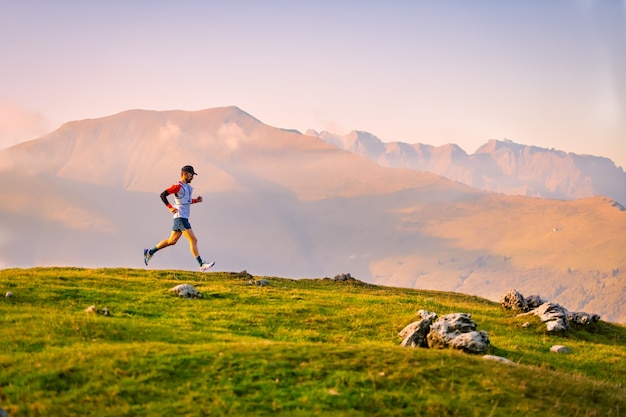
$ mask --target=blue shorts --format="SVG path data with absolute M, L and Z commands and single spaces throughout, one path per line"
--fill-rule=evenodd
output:
M 187 218 L 174 218 L 172 231 L 181 231 L 181 232 L 188 229 L 191 229 L 191 226 Z

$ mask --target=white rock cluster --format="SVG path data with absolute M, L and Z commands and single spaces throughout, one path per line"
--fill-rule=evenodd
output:
M 449 314 L 438 318 L 437 314 L 428 312 L 424 310 L 419 310 L 417 314 L 421 319 L 406 326 L 403 330 L 399 332 L 398 336 L 404 338 L 401 345 L 409 347 L 447 348 L 449 347 L 469 353 L 484 353 L 490 343 L 487 332 L 476 330 L 476 323 L 471 319 L 471 315 L 466 313 L 459 313 Z
M 542 322 L 546 324 L 547 331 L 552 332 L 569 330 L 571 323 L 585 325 L 599 321 L 601 317 L 597 314 L 592 314 L 584 312 L 570 312 L 559 304 L 544 300 L 539 295 L 533 295 L 525 297 L 515 289 L 510 289 L 506 294 L 501 297 L 500 304 L 507 309 L 520 312 L 519 316 L 532 314 L 538 316 Z

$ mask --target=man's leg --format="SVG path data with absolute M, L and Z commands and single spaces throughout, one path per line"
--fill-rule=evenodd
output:
M 205 263 L 200 256 L 197 244 L 197 239 L 193 230 L 190 228 L 184 231 L 183 233 L 188 240 L 190 245 L 190 250 L 192 254 L 197 261 L 202 271 L 206 271 L 212 267 L 215 263 L 213 262 Z
M 194 258 L 198 258 L 199 256 L 199 252 L 197 244 L 197 239 L 192 229 L 186 229 L 183 233 L 186 238 L 188 239 L 190 246 L 190 250 Z
M 153 248 L 144 250 L 144 262 L 147 267 L 149 261 L 154 254 L 159 250 L 164 248 L 168 246 L 175 245 L 183 233 L 180 231 L 172 231 L 169 238 L 161 241 Z
M 175 245 L 180 238 L 183 233 L 184 232 L 182 232 L 178 230 L 176 231 L 172 231 L 169 238 L 161 241 L 155 246 L 155 249 L 158 250 L 165 248 L 165 247 Z

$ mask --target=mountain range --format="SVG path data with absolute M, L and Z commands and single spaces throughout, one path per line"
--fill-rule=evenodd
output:
M 412 169 L 431 172 L 479 189 L 513 195 L 523 195 L 546 198 L 561 199 L 575 199 L 600 195 L 608 197 L 626 205 L 626 174 L 623 169 L 607 158 L 590 155 L 579 155 L 558 150 L 518 144 L 510 140 L 490 140 L 470 155 L 456 144 L 450 144 L 438 147 L 419 143 L 411 144 L 400 142 L 385 143 L 377 137 L 367 132 L 353 131 L 346 135 L 340 135 L 325 131 L 319 133 L 310 129 L 307 134 L 319 137 L 326 142 L 359 155 L 365 156 L 383 166 Z
M 181 166 L 191 163 L 199 174 L 193 179 L 194 196 L 202 195 L 205 201 L 192 207 L 191 221 L 204 259 L 217 261 L 216 270 L 247 271 L 253 274 L 296 278 L 333 276 L 345 272 L 361 280 L 381 285 L 455 291 L 496 300 L 511 288 L 558 302 L 573 311 L 586 311 L 601 314 L 605 320 L 625 323 L 626 241 L 626 210 L 613 198 L 605 195 L 567 200 L 509 195 L 481 190 L 424 170 L 386 167 L 313 135 L 269 126 L 235 106 L 190 112 L 131 110 L 107 117 L 69 122 L 43 137 L 0 151 L 0 180 L 9 197 L 0 208 L 0 268 L 61 265 L 84 267 L 144 267 L 142 251 L 169 235 L 172 217 L 159 198 L 160 192 L 179 179 Z M 184 241 L 157 253 L 148 267 L 158 269 L 197 269 Z

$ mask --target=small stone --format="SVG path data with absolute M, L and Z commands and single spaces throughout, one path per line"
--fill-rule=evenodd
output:
M 246 271 L 248 270 L 244 270 L 242 271 L 237 273 L 235 272 L 230 272 L 229 275 L 230 277 L 235 278 L 241 278 L 251 280 L 253 280 L 253 276 Z
M 188 284 L 181 284 L 174 287 L 169 290 L 171 294 L 176 295 L 183 298 L 202 298 L 202 294 L 197 291 L 192 285 Z
M 486 360 L 495 361 L 511 365 L 517 365 L 516 363 L 506 358 L 498 356 L 492 355 L 483 355 L 483 359 Z
M 339 274 L 334 277 L 333 280 L 338 281 L 347 281 L 353 279 L 353 278 L 350 273 L 341 273 L 343 274 Z
M 569 347 L 561 345 L 555 345 L 550 348 L 550 352 L 558 353 L 567 354 L 571 353 L 571 349 Z

